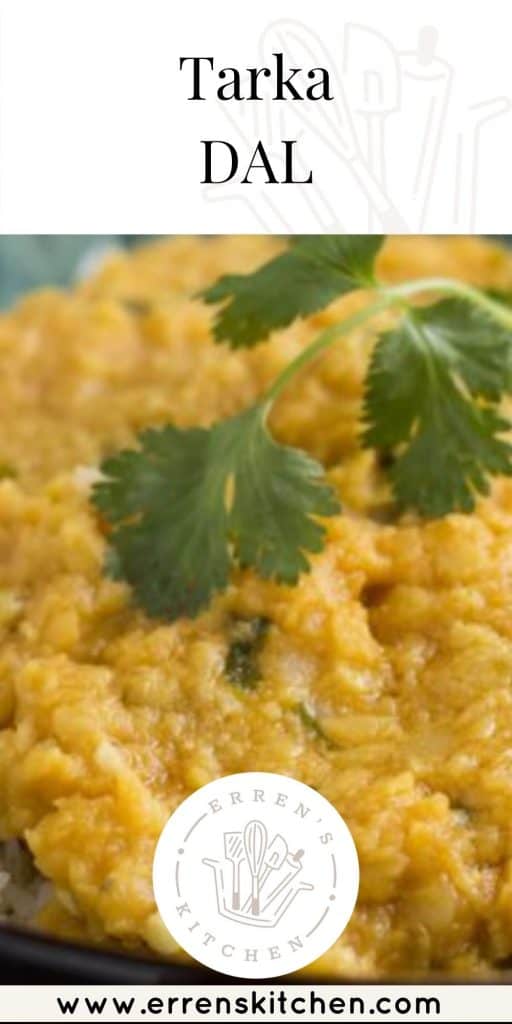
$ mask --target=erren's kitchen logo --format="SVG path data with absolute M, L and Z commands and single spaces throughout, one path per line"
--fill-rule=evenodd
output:
M 195 959 L 214 970 L 238 977 L 265 978 L 295 971 L 316 959 L 334 943 L 349 922 L 357 896 L 359 877 L 357 854 L 350 832 L 335 808 L 316 791 L 294 779 L 270 773 L 248 772 L 221 778 L 201 788 L 179 805 L 162 832 L 156 850 L 153 871 L 155 898 L 163 921 L 174 939 Z

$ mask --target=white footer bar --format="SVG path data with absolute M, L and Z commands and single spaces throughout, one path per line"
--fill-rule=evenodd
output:
M 506 985 L 291 985 L 269 984 L 231 985 L 219 986 L 55 986 L 0 986 L 0 1022 L 54 1022 L 64 1020 L 76 1022 L 101 1021 L 147 1022 L 152 1020 L 188 1022 L 209 1021 L 317 1021 L 328 1022 L 346 1020 L 361 1022 L 398 1021 L 486 1022 L 490 1020 L 509 1022 L 512 1018 L 512 988 Z

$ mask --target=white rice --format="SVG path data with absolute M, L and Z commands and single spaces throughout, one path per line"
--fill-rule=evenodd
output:
M 0 844 L 0 920 L 22 923 L 32 923 L 37 914 L 48 901 L 52 893 L 52 885 L 37 872 L 30 854 L 25 845 L 17 840 L 10 840 Z

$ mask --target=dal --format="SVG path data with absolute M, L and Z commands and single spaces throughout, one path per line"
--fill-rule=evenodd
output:
M 0 320 L 0 460 L 6 471 L 0 487 L 0 840 L 24 839 L 54 893 L 39 922 L 58 934 L 174 956 L 176 948 L 154 909 L 150 870 L 156 839 L 170 813 L 190 791 L 223 774 L 249 769 L 289 773 L 317 788 L 342 812 L 354 835 L 361 863 L 361 887 L 357 909 L 346 932 L 316 967 L 339 976 L 382 976 L 443 971 L 469 977 L 490 973 L 512 954 L 512 482 L 497 481 L 474 515 L 423 523 L 411 516 L 391 522 L 387 488 L 374 454 L 358 449 L 362 378 L 375 333 L 366 327 L 335 347 L 280 400 L 272 421 L 278 438 L 305 448 L 328 465 L 345 513 L 327 522 L 329 544 L 295 589 L 262 581 L 250 572 L 234 575 L 229 591 L 198 619 L 170 624 L 149 619 L 132 604 L 129 588 L 104 577 L 105 536 L 87 497 L 101 456 L 131 442 L 144 426 L 208 424 L 251 404 L 288 360 L 324 326 L 359 307 L 366 298 L 353 294 L 250 351 L 232 351 L 211 342 L 212 312 L 191 296 L 222 273 L 248 271 L 280 248 L 274 239 L 237 237 L 214 240 L 161 241 L 116 259 L 75 293 L 44 292 L 30 296 Z M 512 288 L 512 257 L 476 239 L 402 239 L 387 242 L 379 267 L 389 280 L 444 273 L 487 286 Z M 240 620 L 270 620 L 258 655 L 261 680 L 247 691 L 229 680 L 226 666 Z

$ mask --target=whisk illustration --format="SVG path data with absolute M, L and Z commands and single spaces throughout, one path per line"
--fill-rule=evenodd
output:
M 251 876 L 251 910 L 254 915 L 260 915 L 260 874 L 264 861 L 268 842 L 267 831 L 262 822 L 255 820 L 247 823 L 243 836 L 245 853 Z
M 271 928 L 277 924 L 300 893 L 312 890 L 314 886 L 301 879 L 303 851 L 290 852 L 285 838 L 278 832 L 270 840 L 264 823 L 257 819 L 250 819 L 240 831 L 228 831 L 223 834 L 224 859 L 203 858 L 203 863 L 213 870 L 218 914 L 238 922 Z

